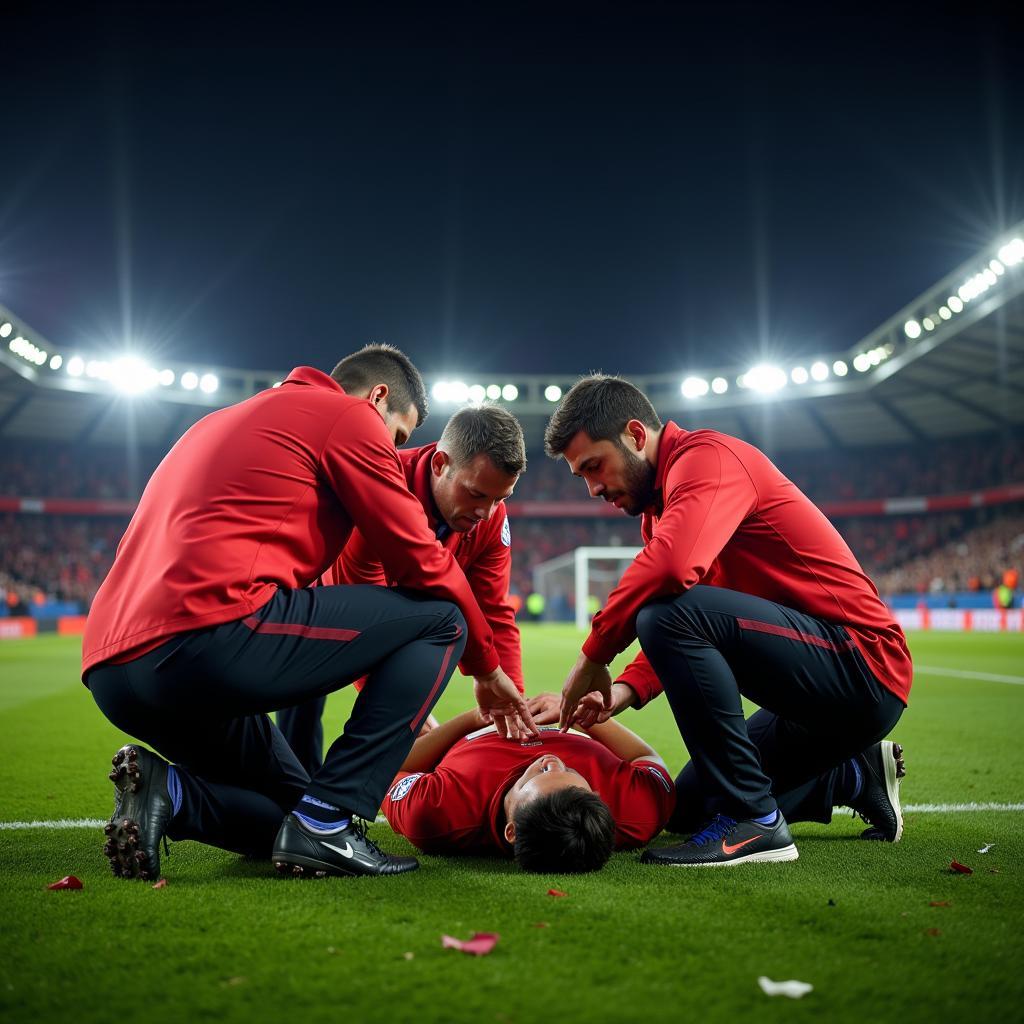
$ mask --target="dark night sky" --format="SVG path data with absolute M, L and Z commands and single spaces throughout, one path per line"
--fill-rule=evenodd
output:
M 765 356 L 835 351 L 850 345 L 1024 214 L 1024 42 L 1005 7 L 922 5 L 824 15 L 819 8 L 661 5 L 419 7 L 360 5 L 344 16 L 297 4 L 238 7 L 108 5 L 60 15 L 54 7 L 15 4 L 0 22 L 5 40 L 0 89 L 0 300 L 61 347 L 118 350 L 125 336 L 162 358 L 274 369 L 305 361 L 328 369 L 339 356 L 371 339 L 398 343 L 426 371 L 680 371 Z

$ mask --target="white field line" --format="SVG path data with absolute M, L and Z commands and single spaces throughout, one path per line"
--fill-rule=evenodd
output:
M 41 820 L 0 822 L 0 831 L 7 831 L 36 829 L 59 830 L 85 828 L 100 828 L 106 824 L 109 819 L 57 819 L 55 820 Z M 384 815 L 377 815 L 376 824 L 387 823 Z
M 928 675 L 951 678 L 968 679 L 1005 683 L 1019 685 L 1024 685 L 1024 676 L 994 674 L 974 671 L 915 665 L 914 670 L 915 674 Z
M 938 803 L 904 804 L 901 809 L 906 813 L 935 814 L 947 814 L 971 812 L 1000 812 L 1015 813 L 1024 812 L 1024 803 L 971 802 L 967 803 Z M 58 819 L 50 820 L 16 821 L 0 822 L 0 831 L 27 830 L 35 829 L 56 830 L 87 828 L 100 828 L 107 823 L 107 819 Z M 380 814 L 376 819 L 377 824 L 386 824 L 386 818 Z

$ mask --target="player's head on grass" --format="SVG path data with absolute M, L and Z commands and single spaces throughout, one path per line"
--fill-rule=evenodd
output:
M 501 406 L 465 407 L 455 413 L 445 426 L 430 464 L 432 494 L 443 519 L 455 532 L 465 532 L 478 523 L 489 519 L 499 504 L 510 496 L 526 464 L 525 443 L 521 426 L 516 418 Z
M 649 399 L 634 385 L 620 377 L 595 374 L 579 380 L 564 397 L 551 418 L 545 432 L 545 449 L 551 458 L 564 457 L 574 475 L 584 477 L 592 497 L 599 497 L 632 515 L 640 515 L 653 501 L 657 446 L 662 423 Z
M 415 428 L 421 424 L 428 414 L 426 390 L 420 373 L 406 355 L 393 346 L 385 344 L 370 344 L 342 359 L 330 374 L 350 396 L 369 399 L 379 411 L 397 445 L 405 443 Z
M 554 755 L 543 755 L 527 767 L 505 796 L 504 805 L 506 820 L 504 836 L 512 847 L 516 862 L 526 871 L 543 873 L 586 872 L 600 869 L 608 860 L 613 850 L 615 826 L 611 811 L 580 774 Z

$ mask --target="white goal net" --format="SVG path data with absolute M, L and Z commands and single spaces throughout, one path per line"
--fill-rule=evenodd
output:
M 642 548 L 636 547 L 588 547 L 584 546 L 538 564 L 533 570 L 533 589 L 545 598 L 545 619 L 557 621 L 575 621 L 577 628 L 586 630 L 594 611 L 603 606 L 607 597 L 625 570 Z

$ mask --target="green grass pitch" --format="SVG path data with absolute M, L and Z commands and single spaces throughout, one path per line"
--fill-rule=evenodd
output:
M 904 841 L 896 846 L 861 842 L 861 822 L 838 814 L 830 826 L 796 825 L 800 857 L 796 863 L 696 872 L 641 867 L 634 854 L 617 854 L 604 872 L 591 876 L 527 876 L 501 861 L 423 857 L 421 871 L 391 879 L 301 881 L 277 878 L 270 867 L 190 843 L 177 843 L 164 863 L 165 889 L 111 878 L 97 828 L 0 828 L 0 1015 L 6 1021 L 97 1021 L 452 1022 L 527 1024 L 536 1021 L 630 1022 L 703 1020 L 974 1021 L 1019 1019 L 1024 999 L 1021 810 L 909 812 Z M 919 671 L 910 707 L 895 733 L 908 752 L 905 805 L 1024 802 L 1024 685 L 942 675 L 943 670 L 1024 678 L 1024 637 L 919 633 L 910 639 Z M 110 812 L 109 757 L 124 739 L 101 717 L 77 679 L 78 643 L 72 637 L 0 642 L 0 822 L 106 818 Z M 570 627 L 524 628 L 524 654 L 531 690 L 558 689 L 581 639 Z M 675 771 L 686 757 L 663 700 L 624 720 L 654 743 Z M 490 957 L 476 958 L 440 947 L 442 933 L 467 938 L 475 931 L 497 931 L 501 940 Z M 757 976 L 808 981 L 815 990 L 800 1001 L 762 995 Z M 438 708 L 442 717 L 468 706 L 469 684 L 457 675 Z M 72 872 L 85 882 L 80 892 L 47 892 L 45 884 Z M 329 703 L 327 731 L 340 728 L 349 703 L 343 692 Z M 408 851 L 406 842 L 379 824 L 372 831 L 391 851 Z M 953 858 L 974 867 L 970 877 L 948 872 Z M 569 893 L 565 899 L 546 895 L 551 886 Z

